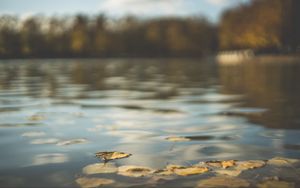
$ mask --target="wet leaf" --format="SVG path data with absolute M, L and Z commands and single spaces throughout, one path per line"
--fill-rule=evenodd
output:
M 164 170 L 158 170 L 154 172 L 156 175 L 165 176 L 169 176 L 174 174 L 173 171 L 166 169 L 162 169 Z
M 280 157 L 276 157 L 271 159 L 266 163 L 270 165 L 281 166 L 292 166 L 296 164 L 296 163 L 300 163 L 300 160 L 298 159 L 292 159 Z
M 195 166 L 193 167 L 177 168 L 174 169 L 174 173 L 181 176 L 186 176 L 200 174 L 210 171 L 209 170 L 207 167 L 199 167 Z
M 152 168 L 140 166 L 132 166 L 128 165 L 130 166 L 122 166 L 118 168 L 118 174 L 125 176 L 134 177 L 141 177 L 150 175 L 154 173 L 155 172 Z
M 232 176 L 239 176 L 240 175 L 242 171 L 233 169 L 234 170 L 221 169 L 220 170 L 216 170 L 214 171 L 218 174 Z
M 41 121 L 46 119 L 46 117 L 42 115 L 33 115 L 27 118 L 29 119 L 27 120 L 32 121 Z
M 272 180 L 268 180 L 270 181 L 267 181 L 257 185 L 258 188 L 294 188 L 295 186 L 295 184 L 290 182 L 280 181 Z
M 118 169 L 113 163 L 94 163 L 96 164 L 91 164 L 84 167 L 82 171 L 83 171 L 84 174 L 91 174 L 108 173 L 115 173 L 119 170 Z
M 166 169 L 172 171 L 176 169 L 182 168 L 186 168 L 183 166 L 178 165 L 170 164 L 166 166 Z
M 26 132 L 21 135 L 23 137 L 38 137 L 46 135 L 45 134 L 45 132 L 39 131 L 32 131 L 30 132 Z
M 199 181 L 198 186 L 196 187 L 201 188 L 215 188 L 222 187 L 222 188 L 226 187 L 231 188 L 248 187 L 250 186 L 250 183 L 243 179 L 230 177 L 213 177 L 211 178 Z
M 114 183 L 114 180 L 102 178 L 91 178 L 84 177 L 76 179 L 76 183 L 80 185 L 83 188 L 91 188 L 98 187 L 102 185 L 105 185 Z
M 251 160 L 247 161 L 243 161 L 237 162 L 237 166 L 236 169 L 239 170 L 246 170 L 251 169 L 260 168 L 266 165 L 266 162 L 261 160 Z
M 56 145 L 60 146 L 64 146 L 76 144 L 79 144 L 89 142 L 85 139 L 81 138 L 79 139 L 75 139 L 63 141 L 59 141 Z
M 227 161 L 209 161 L 205 163 L 208 165 L 214 167 L 221 168 L 221 167 L 225 169 L 226 168 L 231 167 L 236 165 L 236 162 L 233 160 L 229 160 Z
M 106 161 L 118 159 L 126 158 L 132 155 L 133 154 L 130 154 L 122 152 L 113 151 L 111 152 L 98 152 L 96 153 L 96 157 L 100 158 Z
M 167 137 L 166 140 L 173 142 L 179 142 L 190 141 L 191 139 L 185 137 L 181 137 L 173 136 L 171 137 Z

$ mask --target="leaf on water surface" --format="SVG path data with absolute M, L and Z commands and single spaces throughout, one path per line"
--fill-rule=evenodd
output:
M 115 173 L 119 170 L 118 169 L 115 165 L 116 164 L 110 163 L 94 163 L 96 164 L 91 164 L 84 167 L 82 171 L 83 171 L 84 174 L 88 174 L 88 175 L 92 174 L 107 173 Z
M 125 153 L 123 152 L 111 151 L 113 152 L 98 152 L 96 153 L 96 157 L 100 158 L 106 161 L 118 159 L 126 158 L 131 156 L 132 154 Z
M 232 176 L 239 176 L 240 175 L 242 171 L 233 169 L 234 170 L 221 169 L 220 170 L 216 170 L 214 171 L 218 174 Z
M 150 175 L 154 173 L 156 171 L 152 169 L 152 168 L 140 166 L 133 166 L 130 165 L 126 166 L 122 166 L 118 168 L 118 174 L 125 176 L 134 177 L 141 177 Z
M 33 115 L 27 118 L 29 121 L 41 121 L 46 119 L 46 117 L 42 115 Z
M 38 137 L 46 135 L 45 134 L 45 132 L 39 131 L 32 131 L 30 132 L 26 132 L 21 135 L 23 137 Z
M 76 183 L 80 185 L 83 188 L 91 188 L 98 187 L 102 185 L 105 185 L 114 183 L 115 181 L 111 179 L 101 178 L 91 178 L 84 177 L 76 179 Z
M 185 167 L 183 166 L 170 164 L 170 165 L 167 166 L 166 169 L 162 170 L 165 171 L 162 173 L 167 175 L 168 173 L 173 174 L 170 172 L 172 172 L 177 175 L 182 176 L 186 176 L 190 175 L 201 174 L 206 172 L 210 170 L 206 167 L 197 166 Z
M 30 142 L 32 144 L 55 144 L 60 140 L 56 138 L 45 138 L 43 139 L 35 139 Z
M 200 188 L 215 188 L 222 187 L 222 188 L 226 187 L 231 188 L 248 187 L 250 186 L 250 183 L 247 181 L 243 179 L 231 177 L 211 177 L 213 178 L 206 179 L 199 181 L 197 187 Z
M 65 146 L 69 145 L 78 144 L 86 143 L 89 142 L 85 139 L 81 138 L 77 139 L 73 139 L 64 141 L 60 141 L 55 145 L 61 146 Z
M 162 169 L 164 170 L 157 170 L 154 172 L 156 175 L 163 176 L 169 176 L 174 174 L 173 171 L 166 169 Z
M 177 168 L 174 169 L 174 173 L 181 176 L 186 176 L 200 174 L 210 171 L 209 170 L 207 167 L 199 167 L 195 166 L 193 167 Z
M 243 161 L 237 162 L 237 166 L 236 169 L 239 170 L 243 170 L 241 171 L 251 169 L 260 168 L 266 165 L 266 162 L 261 160 L 251 160 L 247 161 Z
M 281 181 L 273 180 L 269 180 L 267 181 L 266 181 L 262 183 L 257 185 L 258 188 L 294 188 L 295 186 L 295 184 L 290 182 Z
M 213 167 L 221 168 L 221 167 L 225 169 L 229 167 L 235 166 L 236 165 L 236 161 L 234 160 L 228 160 L 226 161 L 208 161 L 204 164 L 206 164 Z
M 179 142 L 190 141 L 191 139 L 184 137 L 174 136 L 170 136 L 172 137 L 167 137 L 166 140 L 173 142 Z
M 292 166 L 298 163 L 300 163 L 300 160 L 298 159 L 292 159 L 280 157 L 275 157 L 273 158 L 269 160 L 268 160 L 267 164 L 269 165 L 280 166 Z

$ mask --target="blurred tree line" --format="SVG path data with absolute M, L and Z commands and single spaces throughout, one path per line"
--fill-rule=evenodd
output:
M 219 50 L 226 50 L 250 48 L 257 51 L 268 52 L 294 52 L 299 49 L 300 41 L 300 0 L 252 0 L 247 3 L 241 4 L 224 12 L 218 24 L 213 24 L 203 17 L 185 18 L 180 18 L 176 17 L 172 18 L 141 19 L 131 16 L 120 19 L 114 19 L 108 18 L 103 15 L 94 16 L 80 15 L 68 17 L 45 17 L 38 15 L 22 20 L 15 16 L 6 15 L 0 16 L 0 58 L 49 57 L 150 57 L 198 57 L 211 54 Z
M 224 12 L 219 25 L 219 34 L 220 48 L 224 50 L 249 48 L 257 50 L 279 52 L 291 52 L 296 51 L 300 44 L 300 0 L 253 0 L 248 3 L 239 5 L 239 6 Z
M 14 16 L 5 15 L 0 17 L 0 58 L 23 57 L 164 57 L 173 56 L 178 57 L 189 56 L 196 57 L 216 51 L 217 46 L 217 42 L 216 38 L 217 34 L 215 26 L 209 22 L 204 18 L 165 18 L 145 20 L 140 20 L 135 17 L 130 16 L 117 20 L 109 19 L 102 15 L 95 16 L 79 15 L 72 17 L 53 17 L 49 18 L 39 15 L 31 17 L 25 20 L 21 20 Z

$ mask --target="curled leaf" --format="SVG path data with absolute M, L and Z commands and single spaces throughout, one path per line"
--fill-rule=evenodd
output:
M 223 187 L 232 188 L 246 187 L 250 186 L 250 183 L 243 179 L 230 177 L 211 177 L 213 178 L 206 179 L 199 181 L 198 186 L 196 187 L 201 188 L 213 188 L 220 187 L 225 188 Z
M 114 180 L 102 178 L 91 178 L 84 177 L 76 179 L 76 183 L 80 185 L 80 187 L 85 188 L 91 188 L 98 187 L 102 185 L 105 185 L 114 183 Z
M 236 163 L 234 160 L 229 160 L 227 161 L 209 161 L 204 164 L 206 164 L 213 167 L 220 168 L 221 168 L 221 167 L 225 169 L 226 168 L 231 167 L 237 164 Z
M 132 155 L 127 153 L 121 152 L 113 151 L 111 152 L 98 152 L 96 153 L 96 157 L 100 158 L 106 161 L 118 159 L 126 158 Z
M 140 177 L 147 176 L 155 172 L 154 171 L 152 168 L 140 166 L 132 166 L 128 165 L 130 166 L 122 166 L 118 168 L 118 174 L 125 176 L 136 177 Z
M 96 164 L 91 164 L 84 167 L 82 171 L 83 171 L 84 174 L 91 174 L 108 173 L 114 173 L 118 171 L 118 168 L 112 163 L 105 163 L 107 164 L 99 163 L 94 163 Z

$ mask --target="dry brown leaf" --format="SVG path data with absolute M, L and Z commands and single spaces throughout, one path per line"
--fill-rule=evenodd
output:
M 268 180 L 270 181 L 267 181 L 257 185 L 258 188 L 294 188 L 295 186 L 295 184 L 290 182 L 280 181 L 272 180 Z
M 84 167 L 82 171 L 83 171 L 84 174 L 90 174 L 107 173 L 114 173 L 118 171 L 118 168 L 112 163 L 105 163 L 107 164 L 99 163 L 94 163 L 96 164 L 91 164 Z
M 182 168 L 186 168 L 183 166 L 178 165 L 170 164 L 166 166 L 166 169 L 172 171 L 175 169 Z
M 230 160 L 226 161 L 222 161 L 221 163 L 223 168 L 227 168 L 235 165 L 236 164 L 234 160 Z
M 98 187 L 102 185 L 105 185 L 114 183 L 114 180 L 102 178 L 91 178 L 84 177 L 76 179 L 76 183 L 80 185 L 80 187 L 85 188 L 91 188 Z
M 266 165 L 266 162 L 265 162 L 261 160 L 250 160 L 248 161 L 243 161 L 237 162 L 237 166 L 236 169 L 239 170 L 246 170 L 251 169 L 260 168 Z
M 140 166 L 133 166 L 129 165 L 127 166 L 122 166 L 118 168 L 118 174 L 125 176 L 136 177 L 141 177 L 150 175 L 154 173 L 155 172 L 152 168 Z
M 234 166 L 236 164 L 235 160 L 230 160 L 226 161 L 208 161 L 204 163 L 206 164 L 213 167 L 220 168 L 221 168 L 221 167 L 225 169 L 226 168 Z
M 121 152 L 113 151 L 111 152 L 98 152 L 96 153 L 96 157 L 101 158 L 106 161 L 118 159 L 126 158 L 132 155 L 127 153 Z
M 215 188 L 222 187 L 222 188 L 226 187 L 231 188 L 248 187 L 250 186 L 250 183 L 243 179 L 230 177 L 213 177 L 211 178 L 199 181 L 198 186 L 196 187 L 201 188 Z
M 171 136 L 173 137 L 167 137 L 166 140 L 173 142 L 179 142 L 190 141 L 190 139 L 185 137 Z

